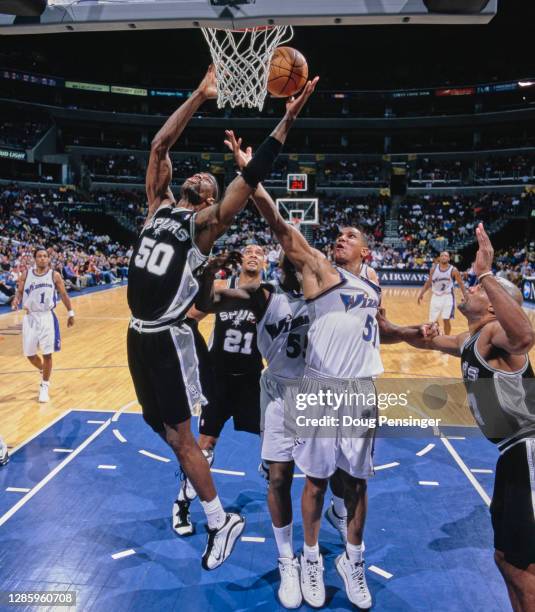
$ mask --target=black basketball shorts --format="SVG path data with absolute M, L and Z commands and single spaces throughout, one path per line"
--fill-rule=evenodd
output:
M 190 326 L 182 323 L 160 331 L 144 332 L 132 327 L 128 328 L 127 341 L 128 362 L 138 401 L 142 407 L 144 420 L 158 433 L 164 433 L 164 423 L 173 426 L 185 421 L 191 417 L 192 409 L 197 403 L 206 401 L 202 392 L 194 335 Z
M 535 563 L 535 439 L 529 439 L 517 444 L 501 455 L 497 463 L 494 489 L 491 507 L 491 514 L 494 533 L 494 543 L 495 549 L 503 552 L 506 561 L 521 569 L 525 569 L 531 564 Z
M 214 368 L 213 373 L 213 386 L 209 394 L 208 403 L 203 405 L 199 425 L 199 433 L 215 437 L 219 436 L 227 420 L 232 417 L 234 421 L 234 429 L 260 435 L 260 371 L 254 371 L 242 374 L 231 374 Z

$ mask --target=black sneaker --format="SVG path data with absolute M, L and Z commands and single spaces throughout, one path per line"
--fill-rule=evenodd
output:
M 191 520 L 189 509 L 190 505 L 190 502 L 185 500 L 181 501 L 177 499 L 173 505 L 173 530 L 180 536 L 189 536 L 194 534 L 195 530 Z
M 245 526 L 245 518 L 237 513 L 227 513 L 225 523 L 221 528 L 211 530 L 207 528 L 208 536 L 206 547 L 202 557 L 202 567 L 207 570 L 213 570 L 220 566 L 231 554 L 235 544 L 242 532 Z

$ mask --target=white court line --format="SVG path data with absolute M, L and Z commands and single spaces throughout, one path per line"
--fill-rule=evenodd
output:
M 171 461 L 170 459 L 152 453 L 143 449 L 138 451 L 139 453 L 156 460 L 167 463 Z
M 111 557 L 116 560 L 136 554 L 136 551 L 133 549 L 126 549 L 128 550 L 121 551 L 117 553 L 112 554 Z
M 0 527 L 6 522 L 40 490 L 51 480 L 83 450 L 108 427 L 111 421 L 108 420 L 96 430 L 78 447 L 61 462 L 46 476 L 38 483 L 22 498 L 16 504 L 0 517 Z
M 102 424 L 106 421 L 98 420 L 87 420 L 86 423 L 89 424 Z
M 215 468 L 211 468 L 210 472 L 221 474 L 237 476 L 245 476 L 245 472 L 228 470 L 221 469 Z
M 115 470 L 117 466 L 115 465 L 110 465 L 100 464 L 99 466 L 98 464 L 98 469 Z
M 26 493 L 30 491 L 32 489 L 28 488 L 10 487 L 8 487 L 4 490 L 7 492 L 11 492 Z
M 399 462 L 394 462 L 386 464 L 385 464 L 378 466 L 374 466 L 374 471 L 376 471 L 390 468 L 395 467 L 400 465 Z
M 435 444 L 431 443 L 416 453 L 417 456 L 423 456 L 432 450 L 435 446 Z
M 137 404 L 137 400 L 133 400 L 124 406 L 119 409 L 114 415 L 112 418 L 112 422 L 117 422 L 122 413 L 127 409 L 136 404 Z
M 294 478 L 306 478 L 306 475 L 302 473 L 295 473 L 294 476 Z
M 264 537 L 242 536 L 244 537 L 241 537 L 241 541 L 246 542 L 264 543 L 265 541 L 265 537 Z
M 492 469 L 475 468 L 472 468 L 469 470 L 473 473 L 490 474 L 494 473 Z
M 73 410 L 66 410 L 55 419 L 32 435 L 23 442 L 10 451 L 10 455 L 12 455 L 16 452 L 21 448 L 37 437 L 59 421 Z
M 124 443 L 128 442 L 127 441 L 118 429 L 113 429 L 112 431 L 113 435 L 121 442 Z
M 376 566 L 372 565 L 368 567 L 368 570 L 373 572 L 387 579 L 391 579 L 394 575 Z
M 11 508 L 0 517 L 0 527 L 5 523 L 22 507 L 40 490 L 62 470 L 67 465 L 83 450 L 107 428 L 111 422 L 110 419 L 106 421 L 96 430 L 78 447 L 61 462 L 46 476 L 38 483 Z M 44 431 L 58 420 L 67 414 L 72 411 L 66 411 L 64 415 L 46 427 L 41 431 Z M 28 441 L 34 438 L 39 434 L 34 434 Z M 18 450 L 25 442 L 14 450 Z
M 419 485 L 426 486 L 439 486 L 439 482 L 435 481 L 419 481 Z
M 72 453 L 73 451 L 73 449 L 61 448 L 55 448 L 54 447 L 53 452 L 60 453 Z
M 489 506 L 491 501 L 488 495 L 463 461 L 448 439 L 441 437 L 441 440 L 448 450 L 458 465 L 479 494 L 485 503 Z
M 462 436 L 447 436 L 445 437 L 449 440 L 466 440 L 466 437 Z

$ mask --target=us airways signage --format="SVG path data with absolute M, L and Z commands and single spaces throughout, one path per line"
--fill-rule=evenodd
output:
M 429 275 L 429 271 L 425 269 L 381 269 L 376 270 L 381 285 L 419 286 L 425 284 L 426 281 Z
M 535 303 L 535 277 L 524 277 L 522 284 L 522 289 L 524 300 L 529 301 L 527 302 Z

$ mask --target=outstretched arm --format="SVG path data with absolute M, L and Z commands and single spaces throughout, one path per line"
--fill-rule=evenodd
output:
M 259 148 L 256 155 L 243 169 L 243 176 L 236 177 L 228 187 L 222 201 L 206 208 L 196 214 L 196 243 L 202 253 L 209 253 L 213 244 L 228 228 L 235 217 L 245 206 L 250 195 L 254 192 L 258 185 L 271 171 L 271 167 L 277 156 L 281 145 L 285 143 L 289 131 L 306 102 L 313 92 L 319 79 L 318 77 L 307 83 L 300 96 L 287 105 L 285 115 L 267 140 Z
M 481 222 L 476 229 L 476 235 L 479 245 L 474 266 L 474 272 L 478 277 L 482 287 L 486 293 L 494 311 L 498 324 L 488 326 L 489 335 L 483 333 L 478 343 L 478 350 L 483 351 L 482 355 L 485 359 L 490 349 L 489 345 L 514 355 L 524 355 L 535 345 L 535 333 L 528 318 L 521 305 L 521 294 L 518 292 L 518 302 L 507 292 L 491 274 L 494 252 L 491 242 Z
M 405 342 L 416 348 L 428 350 L 436 350 L 448 354 L 459 356 L 461 347 L 468 334 L 466 333 L 455 336 L 443 336 L 438 334 L 438 326 L 435 324 L 425 324 L 409 326 L 399 326 L 387 320 L 385 314 L 384 309 L 379 309 L 377 317 L 380 335 L 381 344 L 392 344 L 401 342 Z
M 211 65 L 204 78 L 197 89 L 168 119 L 152 140 L 146 175 L 146 190 L 148 202 L 148 218 L 150 218 L 161 204 L 167 200 L 174 202 L 174 198 L 170 188 L 172 177 L 172 166 L 169 151 L 178 139 L 194 114 L 205 100 L 216 96 L 215 68 Z

